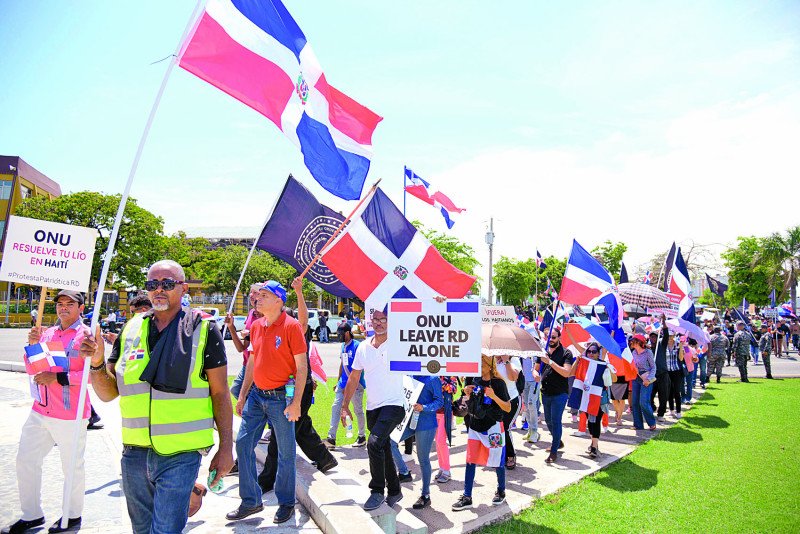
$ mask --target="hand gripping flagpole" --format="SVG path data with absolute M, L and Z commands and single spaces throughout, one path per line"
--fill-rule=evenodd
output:
M 302 279 L 320 258 L 324 249 L 332 242 L 336 239 L 353 216 L 359 209 L 363 203 L 373 195 L 382 179 L 379 178 L 373 185 L 369 191 L 358 203 L 349 215 L 343 221 L 337 229 L 324 245 L 322 246 L 314 257 L 299 276 Z
M 96 332 L 108 273 L 125 208 L 142 153 L 168 80 L 177 62 L 177 58 L 182 48 L 184 41 L 194 26 L 199 12 L 204 0 L 198 0 L 176 49 L 168 65 L 147 120 L 138 146 L 118 208 L 105 255 L 104 262 L 98 283 L 90 329 L 92 336 Z M 66 530 L 70 516 L 70 498 L 77 458 L 77 446 L 76 453 L 70 458 L 68 468 L 65 475 L 65 479 L 62 508 L 61 528 Z M 85 399 L 87 395 L 89 371 L 90 364 L 84 360 L 84 365 L 73 435 L 73 442 L 78 443 L 82 425 L 85 424 L 82 417 L 85 406 Z M 102 343 L 102 339 L 97 340 Z

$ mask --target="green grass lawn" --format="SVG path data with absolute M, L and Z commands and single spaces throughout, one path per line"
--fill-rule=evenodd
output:
M 689 532 L 718 533 L 741 532 L 800 532 L 800 380 L 753 380 L 749 385 L 726 380 L 721 384 L 710 384 L 705 394 L 681 421 L 638 448 L 630 455 L 596 474 L 541 500 L 511 520 L 482 530 L 486 533 L 583 532 Z

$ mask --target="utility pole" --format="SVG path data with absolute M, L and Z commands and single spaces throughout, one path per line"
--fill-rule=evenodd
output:
M 493 266 L 492 253 L 494 237 L 493 228 L 493 218 L 490 218 L 490 225 L 489 230 L 486 234 L 485 240 L 489 247 L 489 269 L 488 292 L 488 304 L 493 306 L 493 295 L 492 272 Z

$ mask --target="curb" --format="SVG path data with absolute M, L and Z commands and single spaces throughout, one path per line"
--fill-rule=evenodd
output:
M 26 373 L 25 365 L 21 362 L 9 361 L 0 360 L 0 371 L 5 371 Z

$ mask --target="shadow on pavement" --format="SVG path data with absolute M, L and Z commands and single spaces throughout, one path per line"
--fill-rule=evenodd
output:
M 593 480 L 597 483 L 615 491 L 624 492 L 644 491 L 654 487 L 657 483 L 658 471 L 640 466 L 628 459 L 624 458 L 615 464 L 614 470 L 619 470 L 613 476 L 609 474 L 601 477 L 595 477 Z

